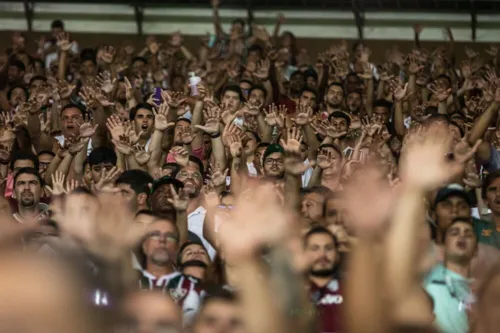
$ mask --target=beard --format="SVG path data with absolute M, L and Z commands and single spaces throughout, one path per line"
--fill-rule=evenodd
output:
M 21 205 L 24 207 L 31 207 L 35 205 L 34 194 L 30 193 L 23 193 L 21 196 Z M 30 194 L 28 195 L 25 194 Z
M 158 249 L 154 251 L 151 257 L 151 260 L 155 265 L 160 266 L 166 266 L 169 264 L 170 260 L 170 258 L 167 250 L 165 249 Z
M 330 106 L 332 108 L 339 109 L 341 106 L 341 104 L 336 102 L 327 102 L 328 106 Z

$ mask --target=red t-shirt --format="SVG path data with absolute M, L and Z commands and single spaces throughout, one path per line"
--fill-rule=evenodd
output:
M 319 287 L 311 282 L 310 287 L 310 299 L 316 306 L 317 314 L 321 323 L 321 333 L 341 333 L 341 309 L 344 301 L 340 286 L 339 280 L 333 279 L 324 287 Z

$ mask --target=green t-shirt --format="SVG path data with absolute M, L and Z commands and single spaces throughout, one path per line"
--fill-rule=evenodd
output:
M 500 231 L 492 221 L 481 220 L 473 218 L 473 223 L 475 232 L 477 236 L 479 243 L 491 246 L 500 249 Z
M 467 333 L 469 329 L 467 310 L 473 302 L 472 294 L 470 289 L 469 282 L 462 276 L 445 268 L 441 263 L 434 267 L 426 278 L 424 284 L 425 289 L 434 300 L 434 304 L 435 324 L 441 333 Z

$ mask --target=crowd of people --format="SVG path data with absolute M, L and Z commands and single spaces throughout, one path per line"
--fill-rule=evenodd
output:
M 0 295 L 6 302 L 0 309 L 1 326 L 7 332 L 102 332 L 283 333 L 287 332 L 362 333 L 402 332 L 493 333 L 500 325 L 500 131 L 500 54 L 494 45 L 479 53 L 466 49 L 466 61 L 457 63 L 452 30 L 447 29 L 448 41 L 429 51 L 418 40 L 423 27 L 415 26 L 415 45 L 408 55 L 395 47 L 387 51 L 384 63 L 373 64 L 364 41 L 335 43 L 316 56 L 300 48 L 292 32 L 279 32 L 286 19 L 280 15 L 273 33 L 236 17 L 227 33 L 222 29 L 218 13 L 219 0 L 212 0 L 215 34 L 201 38 L 198 50 L 187 50 L 180 31 L 168 37 L 147 37 L 142 51 L 127 45 L 102 45 L 82 50 L 60 21 L 53 21 L 50 35 L 40 41 L 36 52 L 27 51 L 27 36 L 13 32 L 11 47 L 5 51 L 0 71 L 0 163 L 1 210 Z

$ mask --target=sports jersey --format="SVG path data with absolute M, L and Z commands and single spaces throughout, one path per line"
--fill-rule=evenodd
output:
M 310 285 L 310 300 L 316 305 L 317 313 L 321 323 L 321 333 L 341 333 L 341 309 L 343 302 L 343 296 L 341 292 L 339 280 L 333 278 L 325 287 L 319 287 L 312 282 Z

